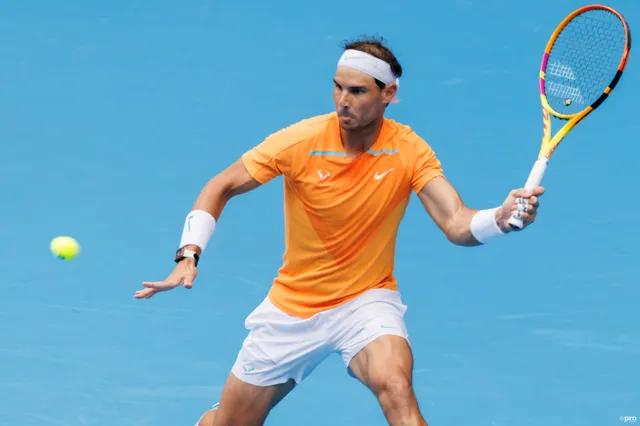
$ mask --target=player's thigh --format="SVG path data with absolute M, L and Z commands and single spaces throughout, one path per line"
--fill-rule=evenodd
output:
M 345 318 L 345 323 L 348 327 L 349 331 L 341 342 L 340 349 L 342 357 L 351 374 L 360 380 L 376 394 L 390 388 L 404 392 L 411 387 L 411 379 L 413 367 L 413 356 L 404 317 L 407 307 L 403 304 L 399 292 L 383 289 L 376 289 L 368 292 L 355 302 L 355 309 L 349 310 L 349 316 Z
M 341 356 L 350 373 L 369 385 L 373 379 L 379 376 L 386 378 L 412 371 L 413 361 L 406 324 L 403 319 L 407 308 L 403 303 L 398 292 L 384 289 L 375 289 L 367 292 L 354 301 L 346 312 L 345 317 L 341 320 L 342 327 L 345 331 L 342 335 L 338 347 Z M 378 372 L 375 377 L 368 377 Z
M 212 424 L 200 422 L 200 426 L 258 426 L 263 424 L 272 408 L 276 406 L 295 386 L 295 382 L 291 380 L 281 384 L 266 386 L 259 386 L 247 383 L 237 378 L 234 374 L 230 374 L 223 389 L 218 409 L 208 417 L 213 419 Z
M 376 395 L 385 391 L 406 393 L 411 391 L 412 383 L 412 374 L 414 362 L 412 351 L 408 341 L 403 337 L 395 335 L 382 335 L 371 342 L 351 359 L 349 366 L 352 373 L 356 377 Z
M 288 315 L 276 308 L 266 297 L 263 302 L 246 318 L 245 325 L 249 332 L 243 343 L 223 389 L 218 410 L 213 414 L 215 418 L 214 425 L 261 425 L 272 408 L 286 396 L 297 383 L 301 383 L 315 368 L 324 359 L 331 353 L 330 346 L 314 324 Z

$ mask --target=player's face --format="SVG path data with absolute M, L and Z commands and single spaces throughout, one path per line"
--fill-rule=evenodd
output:
M 377 119 L 384 115 L 385 103 L 389 102 L 393 96 L 389 90 L 380 90 L 372 77 L 353 69 L 344 67 L 339 67 L 334 77 L 334 85 L 333 96 L 341 127 L 346 130 L 354 131 L 367 126 Z

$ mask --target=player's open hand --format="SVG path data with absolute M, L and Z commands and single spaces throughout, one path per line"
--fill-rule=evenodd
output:
M 538 186 L 529 191 L 522 189 L 512 190 L 504 202 L 496 218 L 498 225 L 503 232 L 510 232 L 518 229 L 511 226 L 508 222 L 514 213 L 523 221 L 523 229 L 533 223 L 537 217 L 539 204 L 539 198 L 544 194 L 545 190 L 543 186 Z
M 142 285 L 147 288 L 135 292 L 135 298 L 140 299 L 147 299 L 159 292 L 167 291 L 182 285 L 183 286 L 188 289 L 192 288 L 193 282 L 197 275 L 197 270 L 194 259 L 189 258 L 185 258 L 177 264 L 172 273 L 163 281 L 149 282 L 143 282 Z

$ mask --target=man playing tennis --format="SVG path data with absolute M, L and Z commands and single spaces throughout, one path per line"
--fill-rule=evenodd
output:
M 262 425 L 271 409 L 333 352 L 340 355 L 350 373 L 374 393 L 390 425 L 428 425 L 420 411 L 412 386 L 413 358 L 404 321 L 405 309 L 393 274 L 396 234 L 412 192 L 416 193 L 430 216 L 453 244 L 475 247 L 512 230 L 507 221 L 515 211 L 527 227 L 535 219 L 542 186 L 528 192 L 521 188 L 511 192 L 501 206 L 483 211 L 466 208 L 456 191 L 444 177 L 439 160 L 429 145 L 408 127 L 383 117 L 388 103 L 395 103 L 402 69 L 392 52 L 379 40 L 363 39 L 346 45 L 333 79 L 336 112 L 307 119 L 274 133 L 206 184 L 186 219 L 175 268 L 164 281 L 143 283 L 144 289 L 137 292 L 136 298 L 146 298 L 178 286 L 192 287 L 200 254 L 204 251 L 224 207 L 231 198 L 254 189 L 280 175 L 284 178 L 286 245 L 282 266 L 266 299 L 245 319 L 248 333 L 224 387 L 217 409 L 206 412 L 199 421 L 199 426 Z

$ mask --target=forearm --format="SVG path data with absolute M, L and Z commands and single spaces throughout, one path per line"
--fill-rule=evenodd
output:
M 229 185 L 224 182 L 220 175 L 218 175 L 212 179 L 202 188 L 191 210 L 199 210 L 207 212 L 217 221 L 220 217 L 227 203 L 233 194 Z
M 224 208 L 231 197 L 231 193 L 219 177 L 215 177 L 208 182 L 202 189 L 197 198 L 192 208 L 192 211 L 186 220 L 185 227 L 185 233 L 192 227 L 190 222 L 193 218 L 195 213 L 197 213 L 200 226 L 204 228 L 212 227 L 215 228 L 215 224 L 219 219 Z M 186 248 L 194 251 L 200 255 L 203 250 L 196 244 L 184 244 L 190 240 L 185 239 L 180 243 Z M 214 219 L 208 218 L 204 211 Z
M 469 247 L 477 246 L 483 244 L 481 241 L 490 234 L 501 233 L 505 233 L 509 231 L 500 228 L 498 224 L 497 218 L 500 213 L 499 208 L 483 210 L 475 210 L 462 205 L 450 220 L 445 230 L 448 240 L 457 245 Z
M 473 235 L 471 231 L 471 224 L 473 217 L 478 211 L 464 206 L 461 206 L 448 222 L 444 230 L 443 230 L 448 240 L 454 244 L 461 246 L 471 247 L 476 246 L 481 244 Z
M 196 200 L 191 211 L 185 221 L 181 247 L 190 248 L 201 254 L 214 229 L 216 224 L 229 200 L 235 196 L 253 190 L 261 184 L 253 179 L 244 166 L 240 159 L 232 165 L 214 177 L 203 187 Z

